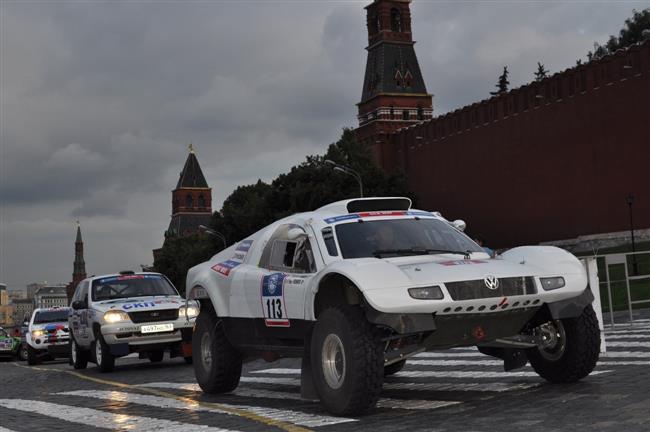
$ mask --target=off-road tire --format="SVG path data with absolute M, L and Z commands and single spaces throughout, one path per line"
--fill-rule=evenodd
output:
M 406 360 L 401 360 L 401 361 L 394 363 L 384 367 L 384 376 L 389 376 L 394 374 L 402 370 L 406 364 Z
M 361 309 L 353 306 L 336 306 L 323 311 L 315 324 L 311 340 L 311 364 L 315 389 L 321 401 L 328 411 L 338 415 L 356 415 L 364 413 L 375 406 L 379 397 L 383 383 L 384 371 L 384 353 L 378 330 L 367 321 Z M 336 388 L 327 383 L 323 358 L 327 340 L 331 334 L 337 337 L 343 348 L 344 367 L 340 379 L 340 387 Z
M 27 361 L 28 365 L 32 366 L 37 364 L 38 362 L 38 357 L 37 359 L 38 354 L 36 350 L 28 344 L 27 351 Z
M 600 349 L 600 332 L 597 318 L 592 306 L 588 305 L 578 317 L 561 319 L 566 336 L 566 344 L 564 352 L 558 360 L 551 361 L 543 357 L 538 348 L 527 349 L 527 355 L 532 367 L 542 377 L 552 383 L 570 383 L 575 382 L 589 375 L 595 367 L 599 357 Z
M 110 347 L 105 342 L 101 334 L 97 333 L 95 337 L 95 340 L 92 345 L 96 364 L 101 373 L 106 373 L 114 371 L 115 362 L 115 358 L 110 352 Z M 97 344 L 99 344 L 101 351 L 101 355 L 97 356 Z
M 227 339 L 222 321 L 218 318 L 212 310 L 206 309 L 201 311 L 197 318 L 192 339 L 193 361 L 195 376 L 199 385 L 204 392 L 212 394 L 229 392 L 237 388 L 240 380 L 242 367 L 242 355 Z
M 18 358 L 22 361 L 27 361 L 28 359 L 28 345 L 26 344 L 20 346 L 17 354 Z
M 148 357 L 150 361 L 150 362 L 155 363 L 161 362 L 164 358 L 164 350 L 156 350 L 148 353 Z
M 76 369 L 86 369 L 89 358 L 89 353 L 87 350 L 83 350 L 76 342 L 73 337 L 70 340 L 70 364 Z

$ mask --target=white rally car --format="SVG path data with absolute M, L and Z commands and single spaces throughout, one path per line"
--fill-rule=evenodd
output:
M 192 360 L 190 340 L 195 319 L 198 314 L 198 304 L 182 299 L 170 281 L 163 275 L 156 273 L 136 273 L 128 271 L 117 274 L 90 277 L 79 282 L 72 300 L 72 308 L 69 320 L 72 335 L 69 346 L 72 365 L 78 369 L 85 368 L 89 360 L 94 361 L 102 372 L 112 371 L 117 357 L 124 356 L 137 351 L 142 359 L 147 357 L 154 363 L 162 360 L 166 349 L 170 349 L 170 357 L 183 356 L 189 364 Z
M 37 308 L 33 312 L 28 325 L 28 330 L 25 335 L 27 347 L 27 360 L 29 365 L 34 365 L 40 360 L 46 358 L 67 357 L 69 353 L 68 349 L 69 339 L 68 317 L 70 309 L 66 307 L 54 307 L 52 308 Z
M 541 376 L 552 382 L 574 382 L 590 374 L 599 356 L 600 338 L 586 273 L 580 261 L 566 251 L 553 247 L 517 247 L 493 259 L 459 229 L 463 221 L 449 222 L 439 214 L 411 209 L 409 198 L 371 198 L 337 202 L 308 213 L 283 218 L 189 270 L 187 277 L 188 297 L 202 303 L 193 336 L 194 368 L 198 384 L 207 393 L 229 392 L 239 384 L 243 357 L 260 356 L 270 361 L 285 356 L 302 357 L 301 390 L 304 397 L 318 397 L 328 410 L 337 414 L 361 413 L 376 404 L 385 375 L 400 371 L 407 358 L 423 351 L 475 345 L 483 353 L 503 359 L 506 371 L 524 366 L 528 361 Z

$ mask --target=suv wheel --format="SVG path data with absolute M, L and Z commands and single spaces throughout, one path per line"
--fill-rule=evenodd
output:
M 36 365 L 38 360 L 37 357 L 37 352 L 31 345 L 27 345 L 27 359 L 28 365 Z
M 115 362 L 115 358 L 110 352 L 110 348 L 105 342 L 102 336 L 98 333 L 96 336 L 96 339 L 94 343 L 95 363 L 101 372 L 109 372 L 113 371 Z
M 164 350 L 156 350 L 155 351 L 151 351 L 148 355 L 150 362 L 155 363 L 161 362 L 163 360 L 164 356 Z
M 21 361 L 27 361 L 28 359 L 28 345 L 26 344 L 22 344 L 19 348 L 18 352 L 18 356 Z
M 88 359 L 88 351 L 81 349 L 72 337 L 70 340 L 70 357 L 72 366 L 76 369 L 84 369 L 87 367 Z
M 311 356 L 314 384 L 321 401 L 330 412 L 340 415 L 359 414 L 373 407 L 379 398 L 383 382 L 384 370 L 383 364 L 384 360 L 383 348 L 378 330 L 366 320 L 360 308 L 348 306 L 340 306 L 325 310 L 319 317 L 314 327 L 311 343 Z
M 238 386 L 241 374 L 242 364 L 242 356 L 228 340 L 222 322 L 212 311 L 206 309 L 201 311 L 197 318 L 192 339 L 192 346 L 194 370 L 197 381 L 202 390 L 207 393 L 223 393 L 232 391 Z
M 384 376 L 389 376 L 394 374 L 402 370 L 406 364 L 406 360 L 402 360 L 384 367 Z
M 554 383 L 568 383 L 575 382 L 589 375 L 595 367 L 599 357 L 600 349 L 600 333 L 596 314 L 590 304 L 583 311 L 581 315 L 577 317 L 546 322 L 533 330 L 539 336 L 541 341 L 537 348 L 527 349 L 527 356 L 532 366 L 539 375 L 548 381 Z

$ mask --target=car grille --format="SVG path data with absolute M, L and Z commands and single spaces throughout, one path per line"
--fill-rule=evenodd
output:
M 130 318 L 133 323 L 138 323 L 153 322 L 162 321 L 177 320 L 179 313 L 178 309 L 168 309 L 166 310 L 140 311 L 136 312 L 132 312 L 128 313 Z
M 537 292 L 533 277 L 512 277 L 508 278 L 500 278 L 497 290 L 492 290 L 487 287 L 483 279 L 477 280 L 454 282 L 444 283 L 453 300 L 457 301 L 499 297 L 504 297 L 520 295 L 533 294 Z

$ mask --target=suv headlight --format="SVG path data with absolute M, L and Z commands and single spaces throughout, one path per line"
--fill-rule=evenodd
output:
M 199 310 L 198 306 L 189 304 L 191 305 L 183 306 L 179 307 L 179 317 L 185 317 L 188 319 L 194 318 L 198 316 L 199 312 Z
M 37 329 L 39 330 L 33 330 L 32 332 L 32 336 L 33 338 L 37 338 L 45 335 L 45 332 L 43 330 Z
M 563 277 L 550 277 L 546 278 L 540 278 L 540 280 L 542 287 L 545 291 L 553 290 L 564 287 L 565 285 L 565 281 Z
M 104 321 L 109 324 L 128 321 L 130 320 L 128 314 L 124 312 L 115 310 L 111 310 L 111 311 L 106 312 L 103 317 Z
M 412 288 L 408 289 L 409 294 L 412 298 L 416 299 L 439 300 L 443 299 L 443 294 L 439 286 L 431 286 L 430 287 Z

